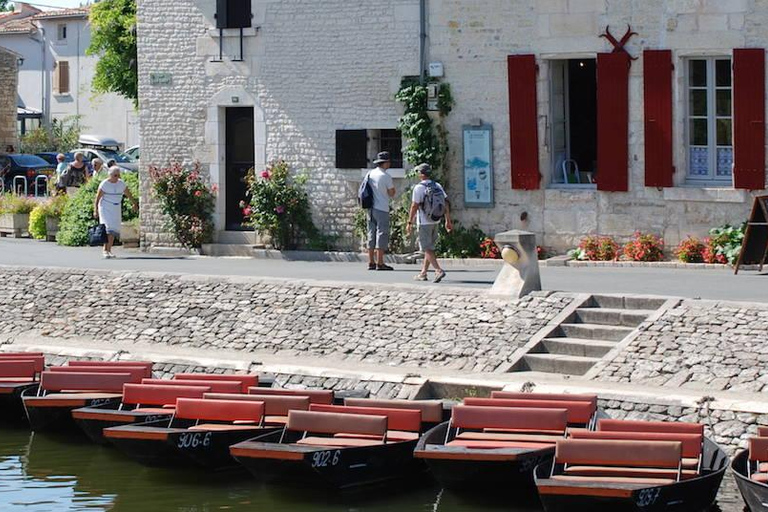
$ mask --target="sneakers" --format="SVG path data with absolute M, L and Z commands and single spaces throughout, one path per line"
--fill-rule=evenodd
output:
M 102 255 L 103 259 L 112 259 L 116 258 L 116 256 L 110 252 L 106 251 L 103 251 Z
M 440 270 L 436 275 L 434 279 L 434 283 L 439 283 L 446 277 L 446 273 L 444 270 Z
M 393 267 L 389 266 L 385 264 L 380 264 L 382 265 L 376 265 L 376 270 L 379 271 L 392 271 L 394 270 Z
M 428 277 L 426 274 L 420 273 L 415 276 L 414 275 L 414 280 L 417 281 L 428 281 Z
M 377 270 L 377 265 L 374 263 L 369 263 L 368 268 L 369 271 Z

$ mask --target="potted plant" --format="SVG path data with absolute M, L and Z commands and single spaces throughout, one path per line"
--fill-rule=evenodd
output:
M 45 209 L 46 241 L 52 242 L 56 241 L 56 237 L 59 229 L 59 224 L 69 197 L 65 195 L 55 196 L 46 206 Z
M 38 205 L 35 201 L 26 197 L 9 194 L 5 194 L 0 199 L 0 235 L 4 236 L 10 234 L 19 239 L 23 234 L 28 235 L 29 231 L 29 214 Z

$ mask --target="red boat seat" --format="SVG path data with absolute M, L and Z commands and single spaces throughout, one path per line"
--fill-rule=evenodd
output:
M 155 379 L 146 379 L 146 378 L 141 381 L 142 384 L 148 384 L 160 386 L 188 386 L 209 387 L 211 392 L 224 393 L 240 393 L 241 389 L 241 383 L 234 381 L 207 381 L 185 380 L 181 381 L 177 380 Z
M 554 430 L 564 434 L 567 427 L 567 410 L 561 409 L 518 408 L 481 406 L 458 405 L 452 409 L 451 427 L 460 429 L 481 430 L 490 428 L 501 429 L 516 429 L 534 431 L 546 430 L 550 431 Z
M 768 484 L 768 473 L 755 473 L 750 476 L 751 480 L 761 483 L 766 484 Z
M 566 475 L 579 476 L 612 477 L 663 478 L 677 479 L 678 473 L 677 469 L 636 468 L 628 467 L 604 466 L 568 466 L 565 472 Z M 683 480 L 694 478 L 700 474 L 694 470 L 682 470 L 681 475 Z
M 168 408 L 155 408 L 149 407 L 145 408 L 143 407 L 141 408 L 133 409 L 131 412 L 154 414 L 170 415 L 174 413 L 174 409 Z
M 704 435 L 704 424 L 678 422 L 640 421 L 605 419 L 598 420 L 598 431 L 614 431 L 637 432 L 656 432 L 679 433 L 684 433 Z
M 345 448 L 348 447 L 361 447 L 382 445 L 385 443 L 380 439 L 354 438 L 341 438 L 335 437 L 331 438 L 323 437 L 307 437 L 296 442 L 296 444 L 303 445 L 319 446 Z
M 421 431 L 421 411 L 417 410 L 386 408 L 368 407 L 341 406 L 317 404 L 312 404 L 309 411 L 327 412 L 332 413 L 386 416 L 388 420 L 388 428 L 395 430 L 417 432 Z
M 574 439 L 593 439 L 636 440 L 665 441 L 680 441 L 682 444 L 682 457 L 695 460 L 697 465 L 702 452 L 703 434 L 692 434 L 668 432 L 638 432 L 616 431 L 591 431 L 584 429 L 571 429 L 568 436 Z
M 758 437 L 756 438 L 751 438 L 749 441 L 749 460 L 755 462 L 768 461 L 768 437 Z
M 375 435 L 383 439 L 387 429 L 387 417 L 355 414 L 345 414 L 325 412 L 301 411 L 293 410 L 289 412 L 286 428 L 291 431 L 308 432 L 323 434 L 336 434 L 343 433 L 352 434 Z
M 589 423 L 596 412 L 596 404 L 586 401 L 538 400 L 516 400 L 489 398 L 464 398 L 464 405 L 487 407 L 527 408 L 546 409 L 565 409 L 568 414 L 568 425 L 585 425 Z
M 261 402 L 256 402 L 221 400 L 207 400 L 201 399 L 179 398 L 177 402 L 175 417 L 181 419 L 213 421 L 231 422 L 240 421 L 244 421 L 256 423 L 260 423 L 262 419 L 264 411 L 264 404 Z
M 595 484 L 595 488 L 601 484 L 635 484 L 640 488 L 651 486 L 660 486 L 673 484 L 677 481 L 675 479 L 653 478 L 617 477 L 584 477 L 564 475 L 553 475 L 551 479 L 559 482 L 563 482 L 581 484 Z M 588 487 L 580 485 L 579 488 L 588 488 Z
M 461 447 L 473 449 L 502 449 L 506 448 L 533 450 L 551 448 L 554 443 L 518 442 L 514 441 L 480 440 L 475 440 L 455 439 L 447 443 L 446 446 L 453 447 Z
M 138 404 L 163 406 L 171 404 L 174 408 L 178 398 L 203 398 L 204 394 L 210 391 L 210 387 L 204 386 L 166 386 L 143 384 L 126 384 L 123 389 L 123 403 L 134 405 Z
M 89 373 L 127 373 L 131 375 L 131 382 L 139 383 L 145 375 L 146 369 L 140 366 L 123 366 L 119 367 L 109 366 L 92 366 L 84 367 L 61 366 L 57 367 L 49 367 L 47 371 L 65 373 L 79 373 L 86 371 Z
M 285 426 L 287 424 L 288 416 L 269 416 L 265 415 L 264 420 L 265 425 Z
M 593 404 L 596 410 L 598 397 L 599 396 L 590 394 L 573 394 L 561 393 L 561 394 L 513 392 L 505 391 L 492 391 L 491 396 L 492 399 L 530 400 L 558 401 L 577 402 L 588 402 Z
M 345 406 L 360 407 L 387 408 L 402 409 L 415 409 L 421 411 L 421 417 L 423 422 L 428 423 L 440 423 L 443 419 L 443 402 L 439 400 L 403 400 L 393 399 L 389 400 L 377 399 L 351 398 L 346 398 L 344 402 Z
M 35 361 L 29 360 L 25 361 L 11 360 L 4 360 L 0 359 L 0 378 L 8 378 L 33 380 L 37 373 Z
M 241 383 L 241 393 L 247 393 L 250 387 L 254 386 L 258 386 L 258 375 L 228 374 L 204 374 L 184 373 L 174 374 L 173 380 L 214 381 L 235 381 Z
M 0 359 L 6 358 L 13 359 L 25 359 L 29 357 L 44 357 L 44 354 L 41 352 L 0 352 Z
M 43 371 L 41 375 L 41 382 L 40 386 L 42 390 L 58 392 L 63 391 L 98 391 L 120 393 L 122 392 L 124 384 L 133 382 L 132 377 L 130 373 L 91 373 L 87 372 L 87 368 L 83 368 L 83 372 L 73 373 Z
M 387 440 L 394 442 L 404 442 L 418 440 L 421 434 L 414 432 L 409 432 L 393 430 L 387 430 Z M 357 435 L 340 433 L 334 435 L 334 437 L 345 438 L 376 438 L 376 436 Z
M 762 426 L 758 426 L 758 437 L 768 437 L 768 427 Z
M 310 402 L 314 404 L 332 404 L 334 399 L 334 392 L 330 390 L 302 390 L 279 388 L 273 388 L 251 387 L 248 394 L 265 395 L 292 396 L 306 396 L 310 398 Z
M 553 446 L 559 440 L 564 438 L 563 434 L 557 435 L 547 435 L 527 434 L 523 433 L 519 434 L 498 432 L 462 432 L 456 436 L 456 439 L 495 441 L 521 441 L 530 442 L 549 443 Z
M 262 428 L 256 425 L 239 425 L 235 424 L 231 425 L 225 424 L 200 424 L 188 428 L 188 430 L 197 431 L 195 430 L 214 431 L 232 431 L 253 430 L 257 430 Z
M 20 356 L 15 357 L 6 357 L 0 358 L 0 362 L 4 363 L 17 362 L 33 362 L 36 374 L 45 370 L 45 358 L 42 356 L 30 356 L 26 357 Z
M 119 368 L 125 366 L 140 366 L 146 368 L 146 374 L 143 376 L 148 378 L 152 377 L 152 371 L 153 363 L 146 361 L 80 361 L 72 360 L 67 363 L 68 366 L 86 367 L 95 366 L 103 366 Z

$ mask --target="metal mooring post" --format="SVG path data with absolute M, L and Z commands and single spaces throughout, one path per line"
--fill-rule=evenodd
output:
M 535 234 L 525 231 L 513 230 L 497 234 L 494 239 L 502 254 L 503 266 L 491 290 L 491 294 L 513 298 L 519 298 L 527 295 L 532 292 L 541 290 L 541 283 Z

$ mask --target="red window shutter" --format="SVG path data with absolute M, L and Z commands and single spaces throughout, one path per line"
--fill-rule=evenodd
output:
M 630 59 L 626 52 L 598 54 L 597 65 L 597 120 L 598 154 L 597 177 L 598 191 L 628 191 L 628 164 L 629 160 L 628 143 L 629 104 L 628 100 Z
M 540 183 L 538 138 L 536 81 L 537 69 L 534 55 L 517 55 L 508 57 L 509 107 L 510 125 L 512 188 L 523 190 L 534 190 L 539 188 Z
M 766 138 L 765 117 L 765 49 L 735 49 L 733 69 L 734 119 L 734 187 L 740 189 L 761 190 L 766 188 L 765 151 Z
M 672 52 L 668 50 L 645 50 L 643 56 L 645 123 L 645 185 L 649 187 L 672 187 L 674 170 L 673 163 L 673 149 L 672 142 L 673 120 L 672 116 L 673 96 L 672 90 L 673 76 Z

